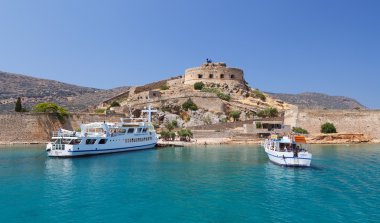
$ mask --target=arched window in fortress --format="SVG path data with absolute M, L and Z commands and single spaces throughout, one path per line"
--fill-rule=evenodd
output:
M 204 77 L 203 76 L 202 74 L 198 74 L 198 78 L 200 79 Z
M 209 78 L 213 78 L 213 74 L 209 74 Z
M 231 79 L 235 79 L 235 75 L 233 74 L 231 74 L 230 77 Z
M 224 74 L 221 74 L 220 77 L 222 80 L 224 78 Z

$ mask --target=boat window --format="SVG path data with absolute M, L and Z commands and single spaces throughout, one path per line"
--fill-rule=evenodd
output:
M 129 134 L 134 132 L 134 128 L 129 128 L 127 133 Z
M 108 139 L 100 139 L 99 143 L 97 144 L 106 144 L 107 140 Z
M 141 133 L 142 129 L 143 128 L 138 128 L 137 131 L 137 133 Z
M 75 145 L 80 144 L 81 143 L 81 139 L 73 139 L 70 143 L 70 144 Z
M 126 131 L 126 129 L 119 129 L 118 132 L 121 133 L 125 133 Z
M 62 144 L 70 144 L 71 140 L 72 139 L 62 139 Z
M 145 133 L 147 130 L 147 128 L 143 128 L 143 131 L 141 132 Z
M 96 141 L 96 139 L 86 139 L 86 144 L 94 144 Z

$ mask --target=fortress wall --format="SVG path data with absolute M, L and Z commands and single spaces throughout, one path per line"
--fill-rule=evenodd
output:
M 293 126 L 301 127 L 307 130 L 312 134 L 316 134 L 320 133 L 320 129 L 321 125 L 327 122 L 333 123 L 336 128 L 338 133 L 361 133 L 371 137 L 376 140 L 380 140 L 380 110 L 319 110 L 300 109 L 296 110 L 291 110 L 286 112 L 285 117 L 285 124 L 289 124 Z
M 221 63 L 211 63 L 209 64 L 203 64 L 202 66 L 194 68 L 190 68 L 185 71 L 184 80 L 184 84 L 193 84 L 200 81 L 207 82 L 220 83 L 233 82 L 244 83 L 243 70 L 236 68 L 228 68 L 225 64 L 221 65 Z M 203 75 L 200 79 L 199 75 Z
M 90 114 L 73 114 L 68 118 L 66 120 L 64 124 L 61 124 L 58 119 L 54 114 L 36 113 L 10 113 L 8 114 L 0 114 L 0 143 L 25 143 L 38 142 L 40 143 L 50 141 L 51 133 L 58 130 L 60 128 L 71 130 L 75 130 L 79 128 L 81 123 L 95 122 L 97 121 L 101 122 L 105 120 L 113 122 L 119 121 L 119 118 L 124 117 L 124 115 L 112 115 Z

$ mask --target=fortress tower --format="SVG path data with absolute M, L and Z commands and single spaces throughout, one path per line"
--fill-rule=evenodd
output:
M 212 62 L 208 59 L 207 62 L 198 67 L 186 69 L 184 77 L 184 84 L 188 84 L 190 85 L 201 81 L 205 83 L 207 82 L 224 84 L 222 83 L 233 84 L 244 84 L 243 70 L 237 68 L 233 68 L 227 67 L 226 63 L 220 62 Z

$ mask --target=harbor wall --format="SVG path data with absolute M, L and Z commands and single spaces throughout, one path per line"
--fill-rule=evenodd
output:
M 301 109 L 295 108 L 286 112 L 284 121 L 286 125 L 301 127 L 307 130 L 311 134 L 319 134 L 320 132 L 321 125 L 327 122 L 333 123 L 336 128 L 338 133 L 350 133 L 363 134 L 371 138 L 373 141 L 380 142 L 380 110 L 319 110 Z
M 43 113 L 10 113 L 8 114 L 0 114 L 0 144 L 19 143 L 44 143 L 50 140 L 53 131 L 56 131 L 60 128 L 71 130 L 78 130 L 81 123 L 96 122 L 100 122 L 104 121 L 115 122 L 125 115 L 114 114 L 110 115 L 80 113 L 72 114 L 62 122 L 60 122 L 56 115 Z

